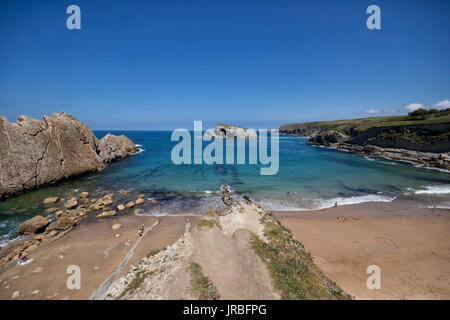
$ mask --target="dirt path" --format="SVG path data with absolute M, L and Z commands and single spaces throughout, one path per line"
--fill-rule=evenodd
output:
M 249 242 L 252 234 L 247 230 L 239 229 L 230 238 L 226 237 L 218 227 L 215 226 L 209 229 L 203 228 L 194 236 L 194 252 L 192 260 L 201 266 L 205 275 L 211 279 L 213 283 L 217 288 L 220 295 L 221 299 L 258 300 L 279 299 L 272 286 L 271 279 L 265 266 L 261 260 L 254 252 Z

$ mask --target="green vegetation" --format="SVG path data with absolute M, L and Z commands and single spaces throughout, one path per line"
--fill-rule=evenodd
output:
M 134 279 L 130 282 L 117 299 L 121 299 L 123 297 L 129 292 L 134 290 L 140 287 L 147 277 L 153 274 L 153 272 L 145 271 L 146 270 L 141 270 L 139 271 L 138 271 Z
M 210 219 L 200 219 L 198 222 L 198 226 L 199 228 L 203 227 L 212 228 L 214 226 L 215 222 L 214 220 Z
M 420 134 L 407 128 L 399 128 L 396 130 L 387 130 L 382 132 L 377 135 L 377 139 L 382 140 L 403 140 L 408 141 L 415 144 L 423 144 L 421 145 L 429 144 L 433 144 L 444 141 L 450 141 L 450 131 L 444 132 L 439 134 L 431 135 L 426 135 Z
M 163 248 L 158 248 L 160 249 L 155 249 L 149 252 L 147 256 L 147 258 L 151 258 L 150 257 L 155 255 L 165 249 Z
M 189 270 L 191 274 L 191 288 L 194 295 L 200 300 L 216 300 L 220 298 L 220 296 L 217 289 L 209 278 L 204 275 L 200 265 L 194 262 L 192 262 L 189 267 Z
M 205 212 L 204 215 L 205 216 L 210 217 L 214 217 L 216 216 L 216 212 L 213 210 L 209 210 Z
M 280 130 L 287 130 L 304 129 L 308 134 L 308 131 L 313 131 L 317 129 L 321 129 L 328 130 L 333 129 L 348 134 L 353 131 L 362 132 L 372 128 L 383 127 L 408 126 L 422 124 L 431 124 L 450 123 L 450 108 L 443 110 L 428 110 L 420 109 L 410 113 L 405 116 L 395 116 L 373 117 L 346 120 L 326 121 L 299 123 L 287 124 L 280 127 Z
M 299 299 L 350 299 L 350 297 L 340 289 L 337 285 L 327 278 L 319 268 L 314 263 L 309 253 L 305 251 L 303 245 L 295 239 L 287 228 L 283 228 L 279 222 L 270 215 L 266 214 L 261 219 L 261 223 L 265 224 L 264 234 L 269 243 L 264 242 L 254 235 L 251 241 L 252 247 L 256 253 L 267 266 L 273 280 L 275 288 L 280 291 L 282 299 L 298 300 Z

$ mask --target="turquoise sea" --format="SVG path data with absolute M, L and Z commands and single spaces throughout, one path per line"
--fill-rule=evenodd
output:
M 401 196 L 417 200 L 424 206 L 450 207 L 450 173 L 441 171 L 416 167 L 410 164 L 379 158 L 371 158 L 340 151 L 310 146 L 306 144 L 307 138 L 280 136 L 280 165 L 278 174 L 271 176 L 260 175 L 261 165 L 208 165 L 204 164 L 176 165 L 171 162 L 171 151 L 176 142 L 171 142 L 171 131 L 108 131 L 114 134 L 124 134 L 135 141 L 142 151 L 121 161 L 109 164 L 103 172 L 91 173 L 13 198 L 0 203 L 0 246 L 16 238 L 19 223 L 45 210 L 42 200 L 50 196 L 58 196 L 66 199 L 82 191 L 89 191 L 93 197 L 102 195 L 109 192 L 130 191 L 130 199 L 141 193 L 145 193 L 148 199 L 158 199 L 158 205 L 145 207 L 145 214 L 159 215 L 172 214 L 201 214 L 209 208 L 213 208 L 221 203 L 219 191 L 221 184 L 226 183 L 235 191 L 236 198 L 246 194 L 269 210 L 295 210 L 316 209 L 332 206 L 337 201 L 340 205 L 373 201 L 392 201 Z M 99 139 L 108 132 L 102 131 L 94 131 Z M 209 143 L 203 142 L 204 147 Z

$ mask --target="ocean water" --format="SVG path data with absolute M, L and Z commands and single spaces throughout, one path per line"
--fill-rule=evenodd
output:
M 210 208 L 221 205 L 221 197 L 219 191 L 221 184 L 226 183 L 234 190 L 237 198 L 246 194 L 269 210 L 303 210 L 323 208 L 333 206 L 336 201 L 341 205 L 373 201 L 381 201 L 388 202 L 400 197 L 417 200 L 427 207 L 434 206 L 448 208 L 450 204 L 450 173 L 416 167 L 412 165 L 381 158 L 372 158 L 340 151 L 306 145 L 307 138 L 280 136 L 279 157 L 280 155 L 278 174 L 270 176 L 259 175 L 262 165 L 208 165 L 204 164 L 176 165 L 171 162 L 171 150 L 178 143 L 170 141 L 171 131 L 110 131 L 114 134 L 124 134 L 134 140 L 142 151 L 119 162 L 111 163 L 102 173 L 91 173 L 19 196 L 0 203 L 0 246 L 16 238 L 18 225 L 25 220 L 37 214 L 41 214 L 44 209 L 42 202 L 46 197 L 57 196 L 67 199 L 82 191 L 89 191 L 92 197 L 101 196 L 109 192 L 130 191 L 129 199 L 134 199 L 138 193 L 145 193 L 148 199 L 157 199 L 157 204 L 153 205 L 148 201 L 149 205 L 143 208 L 143 213 L 151 215 L 186 214 L 201 214 Z M 94 131 L 99 139 L 108 132 Z M 209 142 L 204 142 L 204 148 Z

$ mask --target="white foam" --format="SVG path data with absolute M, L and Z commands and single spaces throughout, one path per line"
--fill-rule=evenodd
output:
M 348 205 L 361 203 L 372 202 L 391 202 L 397 198 L 395 197 L 391 197 L 371 194 L 369 195 L 360 196 L 356 196 L 345 198 L 339 197 L 332 199 L 318 200 L 318 205 L 319 209 L 327 208 L 334 206 L 337 201 L 337 205 Z
M 382 196 L 379 194 L 369 194 L 369 195 L 346 197 L 348 198 L 339 197 L 328 199 L 302 199 L 303 205 L 297 205 L 294 201 L 276 200 L 263 200 L 259 202 L 261 206 L 268 210 L 281 211 L 297 211 L 318 210 L 333 207 L 337 201 L 338 206 L 345 205 L 349 205 L 370 202 L 391 202 L 397 198 L 395 197 Z
M 415 194 L 446 194 L 450 193 L 450 185 L 445 185 L 447 186 L 424 186 L 424 189 L 414 191 Z
M 444 203 L 437 204 L 435 205 L 431 205 L 427 206 L 427 208 L 434 209 L 450 209 L 450 202 L 446 202 Z
M 136 155 L 141 153 L 145 151 L 145 149 L 139 148 L 138 147 L 139 151 L 138 151 L 131 155 Z

